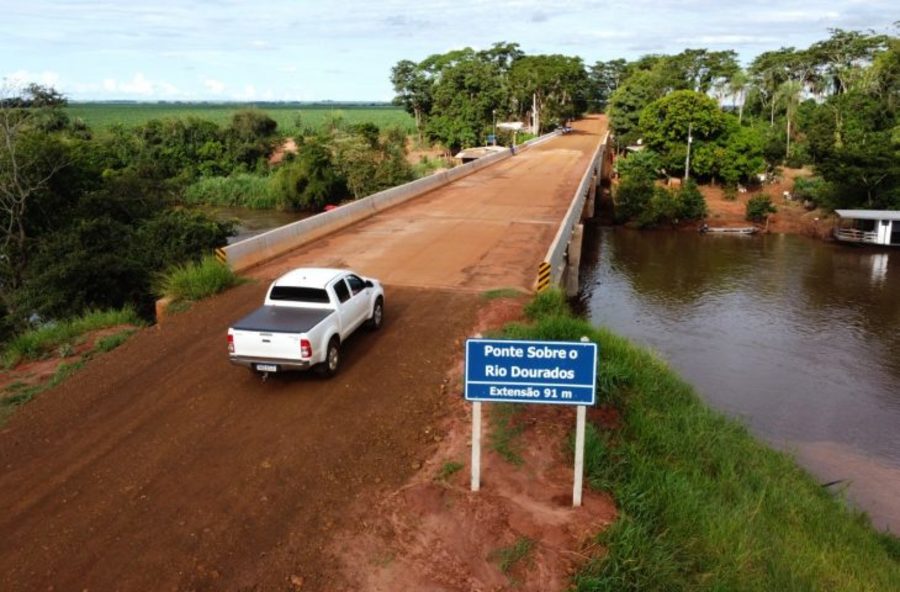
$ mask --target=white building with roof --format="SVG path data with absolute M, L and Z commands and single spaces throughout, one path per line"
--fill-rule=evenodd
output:
M 890 210 L 835 210 L 838 220 L 834 230 L 834 236 L 838 241 L 890 246 L 900 246 L 900 211 Z

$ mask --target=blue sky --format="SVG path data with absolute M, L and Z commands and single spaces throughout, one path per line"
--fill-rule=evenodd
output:
M 582 57 L 586 63 L 623 57 L 631 59 L 647 53 L 675 53 L 687 47 L 737 50 L 744 62 L 761 52 L 783 46 L 803 47 L 828 36 L 827 28 L 892 30 L 891 23 L 900 19 L 900 9 L 895 1 L 869 0 L 764 0 L 748 1 L 574 0 L 443 0 L 399 1 L 345 0 L 341 2 L 210 0 L 105 1 L 101 0 L 0 0 L 0 75 L 10 87 L 28 80 L 52 85 L 72 99 L 199 100 L 390 100 L 393 94 L 389 80 L 390 68 L 401 59 L 419 60 L 431 54 L 463 47 L 486 48 L 496 41 L 517 41 L 528 54 L 557 53 Z

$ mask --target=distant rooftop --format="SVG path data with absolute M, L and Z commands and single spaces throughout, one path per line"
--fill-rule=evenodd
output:
M 841 218 L 845 218 L 867 220 L 885 220 L 900 221 L 900 211 L 896 210 L 835 210 L 836 214 Z

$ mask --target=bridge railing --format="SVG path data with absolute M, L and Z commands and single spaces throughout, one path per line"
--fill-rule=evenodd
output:
M 437 173 L 360 199 L 331 210 L 263 233 L 217 250 L 217 257 L 237 272 L 272 259 L 284 253 L 374 215 L 378 212 L 429 192 L 512 156 L 511 152 L 505 151 L 484 157 L 441 173 Z M 518 149 L 526 150 L 560 134 L 560 132 L 551 132 L 522 144 Z
M 594 154 L 575 193 L 565 216 L 539 268 L 535 287 L 538 292 L 548 289 L 551 285 L 559 285 L 566 267 L 566 251 L 575 226 L 580 222 L 585 203 L 591 190 L 591 184 L 603 177 L 603 170 L 609 135 L 608 131 Z

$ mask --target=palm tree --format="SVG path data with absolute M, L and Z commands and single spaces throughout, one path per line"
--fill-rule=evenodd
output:
M 742 121 L 743 110 L 746 99 L 746 94 L 749 86 L 750 80 L 746 72 L 739 68 L 728 81 L 728 90 L 730 91 L 734 104 L 738 106 L 739 112 L 739 125 Z
M 790 150 L 791 128 L 791 124 L 797 108 L 803 88 L 800 82 L 792 80 L 788 80 L 780 85 L 776 98 L 779 102 L 784 102 L 786 110 L 786 159 L 789 155 Z

